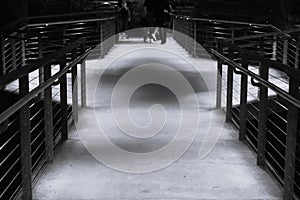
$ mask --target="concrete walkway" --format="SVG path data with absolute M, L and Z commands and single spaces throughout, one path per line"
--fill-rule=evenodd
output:
M 209 155 L 202 159 L 198 157 L 199 150 L 205 139 L 212 111 L 214 107 L 213 102 L 209 101 L 209 90 L 215 87 L 207 84 L 215 82 L 216 72 L 216 64 L 213 60 L 201 59 L 193 60 L 172 38 L 168 38 L 168 43 L 162 46 L 158 44 L 143 44 L 142 40 L 134 39 L 123 41 L 116 45 L 104 59 L 87 61 L 88 93 L 88 108 L 81 110 L 79 123 L 87 125 L 83 131 L 87 134 L 96 132 L 95 127 L 89 126 L 90 121 L 95 120 L 95 115 L 102 126 L 103 131 L 107 132 L 110 140 L 122 149 L 136 153 L 150 152 L 163 147 L 173 139 L 180 121 L 180 110 L 192 108 L 181 108 L 174 94 L 164 87 L 153 84 L 139 88 L 132 97 L 130 104 L 132 118 L 140 125 L 145 125 L 150 121 L 147 112 L 150 106 L 154 104 L 162 104 L 168 113 L 166 124 L 161 133 L 149 139 L 144 140 L 136 139 L 124 134 L 114 123 L 111 111 L 111 94 L 116 83 L 124 74 L 134 67 L 147 63 L 159 63 L 174 67 L 178 71 L 189 81 L 194 90 L 199 101 L 200 127 L 192 145 L 176 162 L 169 166 L 151 173 L 139 174 L 134 174 L 117 171 L 101 163 L 90 154 L 83 145 L 74 126 L 70 131 L 70 139 L 56 149 L 54 163 L 48 166 L 34 189 L 34 199 L 57 199 L 61 200 L 74 199 L 78 200 L 107 199 L 115 200 L 122 199 L 223 199 L 234 200 L 266 199 L 270 200 L 281 199 L 282 194 L 279 188 L 265 171 L 256 166 L 256 158 L 246 145 L 238 141 L 238 131 L 229 124 L 225 124 L 220 137 L 215 147 Z M 98 81 L 99 74 L 103 74 L 95 91 L 91 86 Z M 192 67 L 190 62 L 197 62 L 197 70 Z M 118 155 L 111 154 L 111 158 L 118 160 Z M 221 128 L 222 123 L 213 125 Z M 95 98 L 95 106 L 91 104 Z M 103 152 L 106 149 L 102 144 Z M 144 166 L 146 163 L 137 163 Z M 220 119 L 224 115 L 220 113 Z M 192 94 L 183 94 L 187 96 Z

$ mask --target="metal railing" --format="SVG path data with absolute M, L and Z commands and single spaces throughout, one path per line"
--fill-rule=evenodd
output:
M 24 48 L 24 43 L 25 42 L 20 39 L 16 38 L 16 36 L 21 35 L 23 34 L 19 33 L 16 33 L 15 30 L 9 30 L 14 28 L 9 28 L 11 29 L 5 30 L 5 32 L 0 32 L 0 42 L 1 62 L 0 76 L 8 73 L 16 69 L 24 64 L 25 60 L 24 53 L 25 49 Z M 26 28 L 26 26 L 17 24 L 18 28 L 22 31 Z
M 201 45 L 207 50 L 213 49 L 217 49 L 218 39 L 231 39 L 237 37 L 266 33 L 277 31 L 272 25 L 241 22 L 234 21 L 218 20 L 198 18 L 188 17 L 190 16 L 173 15 L 173 28 L 175 31 L 173 36 L 176 41 L 185 49 L 196 58 L 204 54 L 203 49 L 194 43 L 198 43 Z M 180 32 L 190 37 L 193 40 L 183 40 L 176 32 Z
M 117 8 L 115 4 L 107 4 L 106 5 L 104 1 L 80 1 L 76 2 L 70 1 L 57 1 L 49 0 L 45 2 L 29 2 L 29 16 L 38 16 L 38 17 L 55 13 L 57 14 L 70 13 L 78 13 L 83 12 L 96 11 L 99 13 L 106 14 L 110 14 L 118 9 L 115 8 Z M 103 15 L 100 17 L 104 17 L 108 15 Z
M 19 68 L 26 63 L 29 63 L 52 53 L 64 46 L 79 38 L 87 38 L 87 46 L 94 48 L 97 47 L 93 52 L 94 55 L 103 57 L 112 47 L 117 41 L 119 37 L 114 37 L 118 32 L 118 16 L 113 17 L 81 19 L 75 20 L 76 15 L 65 14 L 58 16 L 69 21 L 57 21 L 58 15 L 46 16 L 38 21 L 38 23 L 32 23 L 37 22 L 37 18 L 28 19 L 30 23 L 25 26 L 23 26 L 19 29 L 1 35 L 1 46 L 0 50 L 1 54 L 1 69 L 0 76 L 7 74 Z M 88 13 L 87 17 L 90 17 L 90 13 Z
M 284 200 L 300 199 L 300 129 L 298 125 L 300 117 L 299 110 L 300 106 L 299 85 L 300 80 L 299 63 L 299 30 L 282 31 L 271 25 L 246 23 L 230 21 L 193 18 L 187 16 L 173 15 L 173 24 L 174 32 L 173 36 L 182 47 L 195 57 L 203 57 L 203 50 L 208 51 L 218 61 L 217 94 L 217 108 L 226 107 L 226 122 L 232 122 L 239 128 L 239 140 L 247 141 L 257 154 L 257 164 L 269 170 L 277 179 L 284 189 Z M 180 32 L 190 37 L 180 37 Z
M 216 20 L 199 18 L 195 18 L 187 16 L 177 15 L 173 15 L 173 20 L 174 36 L 175 40 L 186 50 L 195 57 L 203 56 L 205 53 L 200 45 L 202 45 L 207 52 L 211 49 L 217 49 L 218 41 L 220 39 L 225 39 L 229 42 L 233 43 L 244 49 L 254 51 L 274 60 L 297 68 L 299 63 L 299 38 L 298 40 L 300 29 L 283 31 L 269 24 L 261 24 L 241 22 L 222 20 Z M 186 38 L 184 40 L 176 33 L 180 32 L 190 37 L 192 39 Z
M 300 143 L 296 140 L 299 136 L 298 123 L 299 114 L 298 110 L 300 107 L 299 93 L 300 71 L 285 64 L 279 63 L 260 55 L 241 48 L 223 40 L 219 42 L 218 50 L 211 50 L 212 54 L 218 58 L 218 72 L 217 107 L 221 107 L 222 77 L 223 65 L 228 65 L 227 72 L 226 122 L 231 122 L 235 117 L 239 130 L 239 136 L 240 140 L 248 140 L 254 148 L 257 153 L 257 164 L 260 166 L 267 166 L 279 179 L 284 187 L 284 199 L 289 200 L 299 196 L 299 191 L 300 181 L 297 177 L 300 171 L 296 166 L 300 158 L 298 151 L 299 151 Z M 287 92 L 269 81 L 269 71 L 273 68 L 285 73 L 289 81 L 289 91 Z M 256 114 L 248 108 L 251 106 L 247 100 L 248 96 L 248 78 L 254 86 L 259 88 L 259 97 L 258 101 L 254 107 Z M 240 101 L 238 107 L 238 111 L 234 112 L 233 103 L 234 74 L 241 76 L 240 83 Z M 259 62 L 259 72 L 255 73 L 248 68 L 252 62 Z M 279 123 L 275 121 L 272 115 L 281 116 L 282 112 L 286 112 L 284 116 Z M 276 93 L 275 98 L 268 95 L 269 90 Z M 281 109 L 274 108 L 274 104 L 278 107 L 280 104 Z M 254 127 L 254 131 L 249 130 L 249 126 Z M 278 147 L 279 143 L 283 143 L 283 147 Z M 271 129 L 276 126 L 278 129 Z
M 0 92 L 12 102 L 2 108 L 0 115 L 0 173 L 2 177 L 0 181 L 0 199 L 11 199 L 21 195 L 23 199 L 32 199 L 32 185 L 43 165 L 53 160 L 53 148 L 61 141 L 68 140 L 68 126 L 71 120 L 78 120 L 79 99 L 82 107 L 86 106 L 85 65 L 84 61 L 88 55 L 103 57 L 117 41 L 118 37 L 114 37 L 118 31 L 117 17 L 77 19 L 68 14 L 68 21 L 57 22 L 57 16 L 48 16 L 42 19 L 34 19 L 35 23 L 30 19 L 31 23 L 1 35 L 1 57 Z M 80 75 L 80 85 L 76 80 L 77 75 Z M 80 64 L 80 73 L 78 73 L 78 64 Z
M 281 63 L 286 64 L 295 68 L 298 68 L 299 60 L 299 43 L 300 29 L 295 29 L 293 30 L 282 31 L 278 31 L 262 34 L 254 35 L 239 37 L 228 39 L 226 41 L 233 43 L 237 45 L 242 48 L 254 51 L 266 57 L 268 57 Z
M 36 16 L 31 16 L 27 19 L 29 24 L 33 24 L 42 23 L 49 21 L 55 22 L 68 21 L 76 20 L 91 19 L 104 18 L 113 17 L 119 15 L 119 14 L 116 10 L 115 12 L 111 11 L 107 12 L 103 11 L 81 11 L 77 12 L 68 13 L 58 14 L 52 14 Z
M 40 59 L 30 64 L 16 70 L 0 78 L 0 86 L 4 86 L 14 80 L 19 80 L 19 87 L 20 93 L 19 100 L 0 114 L 0 123 L 2 126 L 1 136 L 10 133 L 5 131 L 11 127 L 11 121 L 16 119 L 11 117 L 18 114 L 20 142 L 21 143 L 17 144 L 20 148 L 20 155 L 14 158 L 20 158 L 20 166 L 15 168 L 15 173 L 19 172 L 21 175 L 20 185 L 22 190 L 22 199 L 32 199 L 32 157 L 36 151 L 32 151 L 34 141 L 32 140 L 31 136 L 35 127 L 30 127 L 34 119 L 31 114 L 39 115 L 43 118 L 44 128 L 44 142 L 39 143 L 42 145 L 44 143 L 45 152 L 44 156 L 47 162 L 53 162 L 54 137 L 55 121 L 56 113 L 53 113 L 54 106 L 53 108 L 52 89 L 53 85 L 59 85 L 60 89 L 60 94 L 61 120 L 60 125 L 61 139 L 65 141 L 68 137 L 68 118 L 67 93 L 67 73 L 72 73 L 72 80 L 73 115 L 74 120 L 78 120 L 77 108 L 78 110 L 78 88 L 76 80 L 77 74 L 77 64 L 81 64 L 81 70 L 84 70 L 84 61 L 90 50 L 85 47 L 86 39 L 80 39 L 66 47 L 65 47 L 46 57 Z M 28 74 L 41 68 L 44 68 L 44 82 L 40 84 L 36 88 L 29 92 L 29 78 Z M 53 75 L 51 73 L 51 66 L 54 60 L 60 60 L 60 67 L 58 72 Z M 43 111 L 35 112 L 30 112 L 33 105 L 43 102 Z M 68 54 L 72 53 L 72 58 L 68 63 L 66 59 Z M 5 193 L 1 192 L 2 198 L 5 198 Z M 80 78 L 83 82 L 85 77 L 84 76 Z M 84 99 L 82 99 L 82 105 L 84 105 Z M 43 93 L 43 98 L 39 95 Z M 8 160 L 6 158 L 2 163 Z M 6 186 L 10 187 L 11 183 Z M 6 148 L 4 145 L 2 148 Z
M 28 42 L 28 47 L 26 50 L 26 55 L 38 55 L 50 53 L 56 50 L 54 46 L 38 46 L 39 43 L 49 44 L 50 41 L 59 44 L 63 44 L 69 41 L 72 41 L 72 38 L 85 37 L 87 40 L 87 46 L 94 48 L 98 45 L 100 45 L 96 54 L 103 57 L 117 41 L 118 37 L 114 37 L 118 31 L 118 25 L 117 21 L 118 17 L 94 18 L 63 21 L 59 22 L 53 21 L 50 20 L 57 17 L 54 15 L 52 19 L 49 15 L 46 21 L 38 23 L 33 23 L 28 25 L 27 36 L 32 42 Z M 37 59 L 34 56 L 33 59 Z

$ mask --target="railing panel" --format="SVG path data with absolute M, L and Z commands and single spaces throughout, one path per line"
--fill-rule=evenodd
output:
M 84 40 L 80 40 L 52 54 L 32 63 L 3 76 L 2 76 L 0 85 L 4 86 L 17 79 L 20 79 L 20 95 L 12 95 L 9 100 L 14 100 L 13 105 L 3 105 L 3 111 L 0 115 L 0 133 L 1 137 L 0 142 L 1 151 L 5 151 L 0 155 L 0 169 L 3 169 L 5 174 L 1 177 L 0 198 L 9 199 L 18 196 L 28 200 L 32 199 L 32 180 L 44 164 L 46 159 L 51 162 L 53 158 L 53 149 L 58 138 L 62 130 L 62 122 L 61 105 L 52 101 L 55 96 L 52 92 L 52 87 L 61 83 L 56 81 L 61 79 L 67 72 L 82 61 L 87 55 L 89 51 L 84 48 L 80 48 L 80 53 L 72 58 L 68 64 L 60 70 L 53 72 L 52 61 L 55 65 L 57 59 L 64 57 L 75 49 L 77 52 L 77 47 L 81 47 Z M 33 88 L 29 89 L 30 81 L 37 80 L 38 76 L 30 80 L 29 77 L 30 73 L 35 73 L 40 67 L 44 67 L 44 81 L 40 83 L 36 81 L 37 86 Z M 64 115 L 68 120 L 70 109 L 66 108 L 67 113 Z M 43 92 L 45 96 L 39 96 Z
M 3 103 L 0 115 L 0 173 L 2 173 L 0 181 L 0 199 L 9 199 L 23 195 L 24 199 L 31 199 L 31 189 L 32 185 L 30 176 L 35 178 L 47 161 L 51 162 L 53 158 L 53 149 L 61 139 L 63 141 L 68 139 L 68 126 L 73 119 L 71 102 L 78 102 L 78 94 L 71 91 L 73 85 L 73 91 L 78 91 L 78 86 L 74 85 L 77 74 L 77 64 L 81 64 L 81 81 L 85 78 L 85 66 L 83 60 L 89 53 L 90 49 L 102 44 L 101 56 L 105 55 L 117 41 L 115 37 L 117 29 L 117 17 L 110 17 L 104 18 L 96 12 L 87 14 L 81 13 L 82 17 L 71 15 L 49 16 L 41 18 L 31 18 L 29 24 L 21 29 L 13 31 L 12 34 L 1 34 L 1 53 L 0 92 L 5 88 L 13 94 L 8 93 L 13 106 Z M 24 77 L 28 77 L 28 95 L 18 96 L 19 93 L 27 90 L 19 90 L 23 83 L 19 84 L 17 80 Z M 86 106 L 85 95 L 85 83 L 81 82 L 82 106 Z M 23 135 L 18 131 L 21 127 L 22 133 L 28 133 Z M 21 156 L 21 150 L 26 153 Z M 73 84 L 69 82 L 73 79 Z M 21 141 L 25 141 L 21 146 Z M 112 38 L 105 42 L 108 38 Z
M 217 49 L 217 39 L 223 38 L 224 39 L 229 39 L 235 37 L 240 37 L 265 33 L 274 32 L 274 28 L 270 25 L 258 24 L 244 23 L 231 21 L 217 20 L 201 19 L 189 17 L 187 16 L 173 15 L 173 24 L 174 30 L 182 33 L 188 36 L 193 38 L 201 45 L 207 50 L 213 49 Z M 194 49 L 190 44 L 183 44 L 183 41 L 178 41 L 178 38 L 174 37 L 186 50 Z M 273 44 L 265 44 L 266 50 L 266 54 L 272 55 L 272 50 Z M 256 41 L 249 46 L 249 42 L 246 43 L 248 49 L 253 49 L 257 48 Z M 197 56 L 202 53 L 197 51 Z M 195 32 L 197 33 L 195 38 Z
M 233 108 L 231 118 L 240 130 L 240 132 L 246 128 L 245 138 L 258 154 L 258 165 L 266 166 L 284 187 L 284 200 L 295 199 L 299 193 L 299 171 L 297 167 L 299 164 L 299 144 L 300 146 L 299 133 L 300 129 L 298 125 L 299 117 L 298 109 L 300 108 L 299 89 L 299 71 L 292 66 L 286 65 L 269 60 L 261 52 L 261 55 L 250 52 L 229 43 L 222 43 L 223 49 L 219 49 L 219 53 L 212 51 L 218 58 L 218 60 L 231 66 L 232 68 L 240 70 L 242 72 L 234 71 L 237 73 L 252 79 L 250 83 L 259 88 L 259 101 L 248 102 L 245 107 L 245 100 Z M 268 68 L 274 68 L 285 74 L 289 81 L 287 90 L 282 88 L 269 80 L 272 75 Z M 243 67 L 246 64 L 241 65 L 235 60 L 245 60 L 246 57 L 250 63 L 262 63 L 258 66 L 259 73 Z M 247 112 L 246 127 L 244 115 L 246 107 Z M 233 58 L 231 52 L 227 58 L 228 52 L 236 51 Z M 229 48 L 227 52 L 223 50 Z M 242 88 L 246 89 L 245 84 Z M 231 79 L 233 77 L 227 76 Z

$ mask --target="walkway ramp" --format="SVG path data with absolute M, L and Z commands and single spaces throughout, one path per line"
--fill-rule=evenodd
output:
M 104 59 L 87 60 L 87 108 L 80 110 L 78 124 L 86 126 L 78 128 L 82 131 L 79 136 L 74 125 L 70 131 L 70 139 L 55 150 L 55 159 L 53 164 L 50 163 L 34 188 L 34 199 L 109 199 L 113 200 L 122 199 L 220 199 L 237 200 L 264 199 L 269 200 L 282 199 L 282 194 L 279 188 L 266 172 L 256 165 L 256 156 L 246 145 L 238 140 L 238 131 L 230 124 L 217 123 L 212 125 L 218 128 L 224 126 L 219 139 L 210 154 L 203 159 L 199 158 L 199 151 L 202 145 L 207 142 L 206 137 L 215 105 L 210 100 L 210 90 L 214 90 L 214 85 L 208 85 L 216 82 L 216 62 L 208 59 L 194 59 L 170 37 L 166 45 L 152 44 L 144 44 L 141 39 L 121 40 Z M 160 133 L 148 139 L 139 139 L 126 135 L 115 124 L 111 109 L 111 95 L 116 84 L 125 73 L 136 67 L 148 63 L 157 63 L 171 66 L 182 74 L 190 83 L 198 99 L 199 129 L 191 146 L 181 157 L 172 164 L 160 170 L 143 174 L 135 174 L 117 171 L 100 162 L 91 155 L 81 141 L 81 134 L 93 134 L 97 132 L 97 128 L 89 125 L 91 121 L 98 120 L 107 136 L 114 144 L 127 151 L 138 153 L 152 152 L 165 146 L 175 137 L 180 121 L 180 112 L 196 109 L 191 106 L 181 107 L 174 93 L 164 87 L 154 84 L 145 85 L 137 90 L 132 97 L 130 103 L 130 113 L 134 121 L 142 127 L 149 123 L 148 109 L 155 104 L 163 105 L 167 113 L 166 124 Z M 109 154 L 112 160 L 120 159 L 118 154 Z M 99 144 L 105 153 L 107 143 Z M 135 164 L 144 166 L 154 164 L 141 162 Z M 219 112 L 218 118 L 222 119 L 224 114 Z M 186 98 L 194 94 L 181 94 Z M 197 63 L 197 69 L 193 68 L 192 63 Z M 96 90 L 91 86 L 98 82 Z M 100 73 L 102 76 L 98 83 Z M 188 142 L 183 139 L 182 143 Z

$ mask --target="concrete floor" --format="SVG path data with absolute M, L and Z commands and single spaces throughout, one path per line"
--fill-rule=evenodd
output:
M 131 99 L 130 105 L 132 117 L 139 124 L 146 124 L 149 120 L 146 113 L 151 105 L 159 103 L 164 106 L 168 114 L 166 124 L 161 133 L 147 140 L 140 140 L 125 135 L 115 124 L 112 117 L 110 99 L 113 88 L 118 80 L 133 67 L 147 63 L 159 63 L 171 66 L 182 73 L 189 81 L 197 95 L 200 115 L 200 127 L 191 147 L 175 162 L 169 166 L 157 171 L 141 174 L 126 173 L 115 170 L 103 164 L 93 157 L 86 149 L 82 143 L 74 126 L 70 131 L 70 139 L 56 149 L 54 163 L 48 166 L 34 189 L 34 199 L 81 199 L 85 200 L 100 199 L 200 199 L 226 199 L 230 200 L 257 199 L 281 199 L 282 194 L 279 188 L 265 171 L 256 166 L 256 158 L 246 145 L 237 140 L 238 131 L 229 124 L 225 124 L 220 137 L 215 147 L 208 156 L 201 160 L 198 155 L 199 150 L 205 139 L 213 106 L 208 97 L 209 95 L 208 89 L 214 90 L 214 86 L 207 85 L 215 81 L 216 65 L 214 61 L 203 59 L 192 59 L 172 38 L 168 38 L 168 45 L 161 46 L 157 44 L 143 44 L 140 40 L 134 39 L 122 42 L 114 47 L 108 55 L 103 59 L 87 61 L 88 93 L 88 108 L 80 110 L 79 123 L 85 125 L 83 132 L 90 135 L 98 130 L 90 124 L 96 117 L 102 124 L 103 131 L 109 133 L 108 137 L 115 144 L 125 150 L 137 153 L 149 152 L 161 148 L 167 144 L 174 138 L 180 119 L 180 109 L 192 109 L 190 108 L 181 108 L 174 94 L 167 89 L 157 85 L 149 85 L 139 88 L 134 94 Z M 91 86 L 96 83 L 100 73 L 103 73 L 95 92 Z M 188 62 L 197 62 L 197 72 Z M 112 160 L 117 160 L 119 155 L 109 154 Z M 213 125 L 221 128 L 222 123 Z M 91 106 L 94 98 L 96 106 Z M 145 163 L 133 163 L 137 165 L 145 165 Z M 218 117 L 222 118 L 224 114 L 220 113 Z M 104 67 L 111 63 L 107 69 Z M 191 94 L 183 94 L 187 97 Z M 101 147 L 105 152 L 105 146 Z

